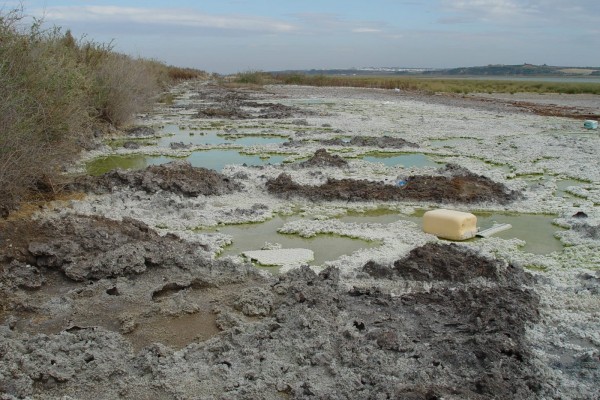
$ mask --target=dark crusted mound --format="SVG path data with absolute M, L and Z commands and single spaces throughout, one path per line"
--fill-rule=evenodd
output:
M 208 104 L 199 109 L 195 117 L 202 118 L 213 118 L 239 120 L 258 118 L 263 119 L 281 119 L 295 116 L 312 115 L 311 111 L 303 110 L 297 107 L 289 106 L 283 104 L 263 101 L 263 102 L 253 100 L 263 100 L 269 94 L 262 92 L 258 92 L 251 90 L 246 90 L 243 92 L 215 86 L 206 86 L 195 98 L 205 100 Z
M 334 167 L 339 168 L 344 167 L 348 165 L 347 161 L 338 155 L 334 155 L 329 153 L 324 149 L 318 149 L 313 156 L 308 160 L 299 163 L 299 166 L 303 168 L 320 167 Z
M 204 265 L 208 262 L 195 251 L 202 246 L 197 244 L 193 245 L 173 235 L 161 236 L 140 221 L 126 218 L 121 222 L 98 217 L 70 216 L 62 219 L 53 219 L 45 221 L 15 222 L 8 222 L 4 224 L 0 237 L 1 248 L 5 264 L 17 263 L 23 267 L 27 264 L 35 269 L 30 271 L 32 277 L 38 274 L 35 268 L 48 268 L 62 270 L 71 280 L 80 281 L 141 274 L 149 267 L 174 267 L 186 269 L 192 268 L 196 265 Z
M 268 180 L 266 185 L 269 192 L 283 198 L 298 196 L 304 197 L 314 201 L 327 200 L 364 201 L 400 201 L 404 200 L 471 203 L 484 202 L 493 202 L 505 204 L 519 197 L 516 192 L 510 191 L 503 185 L 483 176 L 474 174 L 463 168 L 448 164 L 443 171 L 444 176 L 411 176 L 406 179 L 407 184 L 401 187 L 372 181 L 344 179 L 340 180 L 330 179 L 324 184 L 319 186 L 301 185 L 293 182 L 290 176 L 284 173 L 280 174 L 277 178 Z
M 388 149 L 390 148 L 397 149 L 405 147 L 418 147 L 418 145 L 400 138 L 390 137 L 391 136 L 374 137 L 354 136 L 349 141 L 345 141 L 341 138 L 338 138 L 322 140 L 321 143 L 325 145 L 347 146 L 368 147 L 376 147 L 384 149 Z
M 231 182 L 229 178 L 213 170 L 199 167 L 193 167 L 188 161 L 176 161 L 165 164 L 150 166 L 142 170 L 134 171 L 115 170 L 98 177 L 87 176 L 78 178 L 69 186 L 73 190 L 81 190 L 86 192 L 101 193 L 112 192 L 115 187 L 128 187 L 143 190 L 149 193 L 155 193 L 162 190 L 193 197 L 200 195 L 221 195 L 231 193 L 239 188 L 238 184 Z
M 363 270 L 375 278 L 404 279 L 428 282 L 437 281 L 460 282 L 468 282 L 477 278 L 481 278 L 504 284 L 531 283 L 531 276 L 524 272 L 522 268 L 517 268 L 511 265 L 505 267 L 498 261 L 481 256 L 476 252 L 465 247 L 454 244 L 429 243 L 423 246 L 413 249 L 405 258 L 395 261 L 392 268 L 371 261 L 364 265 Z

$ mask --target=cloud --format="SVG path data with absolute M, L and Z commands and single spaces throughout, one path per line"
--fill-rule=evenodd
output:
M 353 31 L 351 32 L 358 33 L 379 33 L 383 31 L 381 29 L 369 28 L 356 28 L 351 30 Z
M 495 25 L 525 25 L 531 23 L 555 23 L 558 27 L 568 22 L 576 25 L 580 23 L 590 23 L 597 18 L 591 18 L 600 12 L 600 3 L 596 0 L 439 0 L 440 7 L 445 16 L 438 21 L 445 23 L 483 22 Z
M 290 15 L 303 27 L 302 32 L 312 34 L 328 34 L 367 33 L 382 33 L 386 28 L 386 24 L 381 21 L 358 21 L 346 20 L 337 14 L 327 13 L 299 13 Z
M 265 33 L 288 33 L 296 31 L 297 27 L 286 21 L 263 17 L 240 15 L 212 15 L 188 9 L 160 8 L 144 8 L 109 6 L 75 6 L 71 7 L 52 7 L 42 10 L 37 10 L 37 14 L 43 16 L 46 21 L 63 24 L 71 22 L 78 23 L 107 23 L 112 25 L 122 23 L 182 28 L 180 27 L 214 29 L 228 31 L 256 32 Z

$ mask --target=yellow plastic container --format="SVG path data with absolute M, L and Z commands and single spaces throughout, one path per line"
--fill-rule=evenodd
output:
M 475 236 L 477 232 L 477 217 L 473 214 L 459 211 L 444 209 L 437 209 L 426 212 L 423 217 L 423 231 L 437 236 L 446 239 L 459 241 L 469 239 Z

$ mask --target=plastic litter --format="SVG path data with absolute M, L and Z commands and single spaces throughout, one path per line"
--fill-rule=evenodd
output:
M 426 212 L 423 217 L 423 231 L 445 239 L 460 241 L 472 238 L 477 234 L 477 217 L 473 214 L 459 211 L 444 209 L 437 209 Z
M 592 120 L 585 120 L 584 123 L 584 128 L 589 129 L 597 129 L 598 127 L 598 121 Z
M 495 234 L 512 228 L 512 226 L 513 225 L 504 223 L 505 224 L 495 224 L 490 228 L 477 232 L 476 236 L 486 238 Z

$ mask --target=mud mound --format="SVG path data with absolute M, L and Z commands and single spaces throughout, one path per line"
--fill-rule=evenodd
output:
M 575 231 L 580 233 L 583 237 L 592 239 L 596 240 L 600 239 L 600 225 L 591 225 L 587 223 L 580 222 L 572 223 L 571 229 Z
M 354 136 L 348 141 L 343 140 L 342 138 L 338 138 L 322 140 L 321 143 L 325 145 L 345 146 L 364 147 L 377 147 L 383 149 L 390 149 L 388 148 L 399 149 L 405 147 L 418 147 L 418 145 L 400 138 L 390 137 L 391 136 L 374 137 Z
M 208 104 L 199 109 L 196 118 L 213 118 L 239 120 L 258 118 L 261 119 L 279 119 L 290 118 L 295 116 L 312 115 L 311 111 L 303 110 L 299 108 L 271 102 L 259 102 L 253 100 L 262 100 L 267 94 L 261 93 L 247 89 L 243 91 L 213 86 L 205 87 L 194 99 L 208 100 Z
M 244 107 L 258 108 L 258 118 L 273 119 L 277 119 L 290 118 L 299 115 L 306 115 L 307 113 L 302 111 L 298 108 L 277 103 L 260 103 L 247 101 L 243 103 Z
M 59 220 L 55 219 L 39 222 L 35 221 L 27 223 L 17 222 L 6 223 L 2 231 L 2 253 L 7 264 L 15 261 L 39 268 L 57 269 L 63 271 L 67 277 L 75 281 L 142 274 L 147 268 L 158 267 L 163 268 L 172 267 L 192 269 L 196 265 L 207 265 L 207 261 L 196 251 L 202 246 L 189 244 L 172 235 L 162 237 L 142 222 L 131 219 L 125 219 L 121 222 L 98 217 L 70 216 Z
M 230 181 L 228 177 L 209 169 L 198 167 L 193 167 L 188 161 L 176 161 L 165 164 L 150 166 L 143 170 L 133 171 L 116 170 L 97 177 L 86 176 L 78 178 L 70 185 L 70 189 L 96 193 L 109 193 L 118 187 L 128 187 L 143 190 L 149 193 L 154 193 L 163 190 L 191 197 L 202 195 L 206 196 L 227 194 L 239 189 L 239 185 Z
M 313 156 L 308 160 L 299 163 L 298 165 L 302 168 L 325 167 L 332 167 L 339 168 L 344 167 L 348 165 L 347 161 L 338 155 L 334 155 L 329 153 L 324 149 L 318 149 Z
M 423 246 L 415 248 L 404 258 L 396 261 L 391 268 L 372 262 L 366 263 L 362 270 L 377 278 L 397 279 L 397 278 L 428 282 L 437 281 L 460 282 L 468 282 L 474 279 L 481 278 L 498 283 L 508 284 L 527 283 L 532 281 L 531 276 L 522 270 L 511 265 L 504 267 L 500 262 L 483 257 L 474 251 L 455 244 L 447 244 L 429 243 Z
M 131 137 L 151 137 L 155 136 L 156 132 L 153 128 L 146 126 L 135 126 L 127 129 L 125 131 L 126 134 Z
M 251 114 L 242 110 L 239 106 L 235 105 L 225 105 L 220 107 L 209 107 L 199 110 L 195 117 L 202 118 L 217 118 L 237 120 L 253 118 Z
M 343 200 L 348 201 L 399 201 L 406 200 L 439 202 L 437 203 L 455 202 L 468 204 L 482 202 L 490 202 L 505 204 L 519 197 L 516 192 L 508 190 L 504 185 L 495 182 L 486 177 L 474 174 L 460 167 L 450 166 L 441 171 L 446 175 L 438 176 L 411 176 L 406 179 L 406 184 L 400 187 L 373 181 L 344 179 L 340 180 L 330 179 L 324 184 L 319 186 L 301 185 L 293 182 L 290 176 L 284 173 L 280 174 L 277 178 L 268 180 L 266 185 L 269 192 L 283 198 L 299 196 L 315 201 Z

